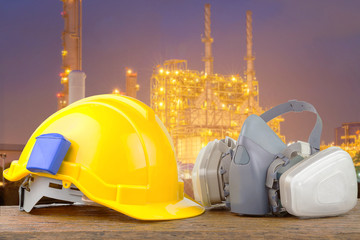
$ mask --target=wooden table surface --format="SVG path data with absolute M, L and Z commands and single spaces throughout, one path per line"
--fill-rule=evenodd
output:
M 280 239 L 360 239 L 360 200 L 356 207 L 347 214 L 335 217 L 312 219 L 300 219 L 292 216 L 284 217 L 248 217 L 235 215 L 223 209 L 214 209 L 206 211 L 202 216 L 180 220 L 148 222 L 136 220 L 104 207 L 92 206 L 60 206 L 34 209 L 31 213 L 20 212 L 17 206 L 0 206 L 0 239 L 56 239 L 101 239 L 105 238 L 112 239 L 236 239 L 246 239 L 250 238 L 275 240 Z

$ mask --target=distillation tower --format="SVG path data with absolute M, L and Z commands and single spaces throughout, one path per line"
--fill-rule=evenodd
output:
M 210 4 L 205 4 L 205 9 L 204 13 L 205 21 L 204 38 L 202 38 L 202 42 L 204 42 L 205 50 L 205 55 L 202 60 L 204 61 L 205 67 L 205 74 L 209 75 L 213 74 L 213 64 L 212 47 L 213 39 L 211 36 L 211 21 L 210 14 L 211 16 L 210 8 Z
M 81 39 L 82 29 L 82 0 L 62 0 L 63 4 L 63 10 L 61 14 L 64 20 L 64 29 L 62 33 L 62 44 L 63 48 L 62 53 L 62 66 L 63 72 L 60 73 L 61 81 L 62 86 L 63 84 L 63 90 L 57 94 L 58 102 L 58 109 L 65 107 L 69 104 L 69 73 L 74 70 L 82 71 L 82 43 Z
M 136 98 L 137 94 L 137 91 L 139 91 L 139 84 L 137 84 L 137 73 L 131 70 L 132 69 L 127 69 L 126 74 L 126 95 L 131 97 Z
M 210 4 L 205 4 L 205 33 L 202 39 L 205 46 L 205 55 L 203 59 L 205 67 L 201 72 L 188 69 L 186 60 L 180 60 L 176 59 L 168 60 L 155 68 L 151 79 L 150 90 L 150 102 L 151 106 L 167 128 L 173 140 L 178 159 L 182 164 L 190 164 L 194 163 L 201 148 L 214 139 L 221 139 L 227 136 L 237 139 L 243 122 L 251 113 L 260 114 L 264 111 L 259 105 L 258 99 L 259 89 L 254 70 L 254 57 L 252 54 L 252 40 L 251 11 L 247 11 L 247 53 L 245 59 L 247 62 L 247 67 L 244 78 L 239 75 L 222 75 L 213 73 L 213 63 L 212 48 L 213 38 L 211 37 L 210 18 Z M 280 123 L 284 119 L 278 118 L 270 122 L 270 126 L 280 135 Z
M 124 95 L 128 96 L 136 99 L 137 95 L 138 90 L 139 92 L 140 86 L 137 82 L 137 72 L 134 72 L 132 69 L 126 68 L 126 73 L 125 75 L 126 79 L 125 80 L 126 84 L 125 88 L 127 90 L 124 92 L 117 88 L 114 88 L 111 94 Z

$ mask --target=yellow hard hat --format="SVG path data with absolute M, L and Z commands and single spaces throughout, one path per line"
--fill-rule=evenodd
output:
M 80 100 L 55 113 L 43 122 L 32 135 L 26 145 L 18 161 L 13 161 L 9 169 L 4 170 L 4 177 L 11 181 L 17 181 L 31 174 L 32 178 L 42 177 L 59 181 L 63 187 L 69 189 L 73 185 L 90 199 L 95 202 L 135 218 L 145 220 L 155 220 L 178 219 L 196 216 L 204 212 L 204 208 L 193 200 L 184 196 L 183 183 L 178 177 L 178 172 L 176 158 L 172 141 L 165 127 L 152 109 L 143 103 L 130 97 L 111 95 L 99 95 Z M 60 167 L 55 174 L 44 171 L 30 171 L 28 163 L 38 136 L 58 134 L 68 140 L 71 144 L 63 158 Z

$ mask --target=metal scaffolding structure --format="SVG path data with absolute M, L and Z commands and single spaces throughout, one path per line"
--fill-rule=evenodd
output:
M 174 141 L 177 154 L 179 160 L 184 163 L 191 163 L 195 162 L 196 157 L 202 147 L 203 147 L 210 141 L 228 136 L 237 139 L 243 122 L 250 115 L 249 97 L 250 90 L 247 82 L 240 75 L 217 75 L 219 74 L 208 75 L 202 72 L 187 69 L 187 61 L 174 59 L 166 61 L 155 69 L 151 79 L 151 106 L 167 128 Z M 271 122 L 272 127 L 278 134 L 280 131 L 280 126 L 281 118 L 277 118 L 276 120 Z M 252 80 L 253 91 L 253 96 L 258 96 L 258 81 Z M 254 114 L 261 114 L 263 111 L 258 105 L 257 101 L 252 107 Z
M 194 163 L 201 148 L 205 146 L 211 140 L 224 138 L 228 136 L 236 139 L 240 132 L 241 127 L 246 118 L 251 114 L 260 114 L 265 111 L 259 106 L 258 98 L 259 92 L 259 86 L 255 76 L 254 65 L 254 58 L 252 54 L 252 42 L 251 11 L 247 11 L 247 54 L 245 58 L 247 62 L 247 69 L 245 73 L 245 79 L 238 75 L 227 75 L 213 74 L 213 58 L 211 48 L 213 40 L 210 35 L 210 4 L 205 4 L 205 36 L 202 40 L 205 46 L 205 56 L 203 60 L 205 63 L 205 71 L 201 72 L 188 69 L 186 60 L 180 60 L 176 59 L 168 60 L 155 68 L 151 78 L 150 93 L 150 102 L 151 106 L 167 128 L 173 140 L 178 159 L 183 164 Z M 273 130 L 285 141 L 285 137 L 280 135 L 280 123 L 284 120 L 279 117 L 269 123 Z
M 355 162 L 355 157 L 360 151 L 360 122 L 348 122 L 346 123 L 342 123 L 342 126 L 340 127 L 335 128 L 335 142 L 328 145 L 324 144 L 320 146 L 321 151 L 322 150 L 332 146 L 338 146 L 342 148 L 344 150 L 348 152 Z M 360 167 L 360 162 L 357 162 L 356 165 Z
M 63 4 L 63 10 L 61 14 L 64 19 L 64 30 L 62 33 L 62 44 L 63 48 L 62 53 L 62 67 L 63 71 L 60 75 L 61 79 L 61 83 L 63 86 L 63 90 L 57 94 L 58 102 L 58 109 L 66 107 L 69 103 L 68 94 L 69 96 L 69 79 L 68 74 L 73 70 L 82 70 L 82 43 L 81 39 L 82 27 L 82 0 L 62 0 Z

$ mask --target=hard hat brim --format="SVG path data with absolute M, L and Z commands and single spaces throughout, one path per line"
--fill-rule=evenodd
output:
M 150 203 L 141 205 L 121 204 L 115 201 L 111 201 L 95 197 L 90 193 L 86 191 L 80 183 L 73 179 L 68 179 L 80 189 L 87 197 L 95 202 L 115 210 L 136 219 L 143 220 L 165 220 L 180 219 L 198 216 L 203 213 L 205 209 L 202 205 L 191 199 L 185 196 L 178 201 L 168 202 L 154 203 Z M 14 168 L 17 166 L 15 172 L 14 170 L 6 169 L 4 173 L 5 178 L 11 181 L 16 181 L 21 179 L 31 173 L 23 166 L 18 166 L 18 162 L 14 160 L 13 164 Z M 47 174 L 37 173 L 36 175 L 51 177 Z
M 176 202 L 160 203 L 143 205 L 133 205 L 115 204 L 117 203 L 107 201 L 103 202 L 97 202 L 122 213 L 136 219 L 143 220 L 167 220 L 180 219 L 198 216 L 204 212 L 205 208 L 198 203 L 186 197 L 181 200 Z

